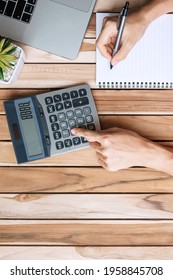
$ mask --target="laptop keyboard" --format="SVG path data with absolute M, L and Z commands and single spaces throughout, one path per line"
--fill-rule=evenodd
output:
M 37 0 L 0 0 L 0 15 L 2 15 L 27 23 L 29 23 L 31 19 Z

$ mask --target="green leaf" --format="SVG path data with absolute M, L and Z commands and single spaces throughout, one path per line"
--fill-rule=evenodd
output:
M 5 38 L 4 38 L 0 40 L 0 53 L 2 50 L 5 42 Z
M 0 61 L 0 68 L 2 68 L 2 70 L 6 70 L 7 69 L 6 65 L 3 65 L 5 64 Z
M 13 55 L 3 55 L 3 58 L 7 60 L 9 62 L 15 62 L 16 61 L 16 57 Z
M 14 47 L 12 50 L 8 51 L 7 55 L 8 54 L 12 54 L 16 51 L 17 47 Z
M 13 42 L 11 39 L 7 38 L 6 38 L 5 42 L 4 47 L 5 48 L 14 43 Z
M 14 49 L 16 49 L 16 46 L 15 48 L 13 44 L 12 44 L 8 46 L 4 49 L 3 50 L 2 52 L 1 50 L 1 54 L 6 54 L 10 51 Z
M 7 60 L 3 57 L 0 58 L 0 59 L 3 64 L 8 67 L 10 67 L 10 63 L 7 61 L 9 60 Z
M 4 80 L 4 76 L 2 68 L 0 68 L 0 79 Z

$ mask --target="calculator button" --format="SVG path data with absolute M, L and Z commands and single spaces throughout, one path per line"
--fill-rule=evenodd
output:
M 66 114 L 67 118 L 68 119 L 73 119 L 74 118 L 74 114 L 72 110 L 69 111 L 68 110 Z
M 62 94 L 62 98 L 64 101 L 70 99 L 70 96 L 68 92 Z
M 49 113 L 53 113 L 55 111 L 55 107 L 53 105 L 49 105 L 48 107 L 47 105 L 47 112 Z
M 82 143 L 88 143 L 87 139 L 83 137 L 81 137 Z
M 78 137 L 74 137 L 73 139 L 73 143 L 74 145 L 78 145 L 81 144 L 81 139 Z
M 80 97 L 86 96 L 87 94 L 87 93 L 86 89 L 80 89 L 79 92 Z
M 59 150 L 64 148 L 64 145 L 62 141 L 58 141 L 57 143 L 56 141 L 56 146 L 57 150 Z
M 70 128 L 71 128 L 76 126 L 76 122 L 73 118 L 72 120 L 69 120 L 68 123 Z
M 62 134 L 63 138 L 66 138 L 70 136 L 70 134 L 69 130 L 66 129 L 62 131 Z
M 88 124 L 87 127 L 90 131 L 91 130 L 95 131 L 96 129 L 94 124 L 92 123 L 93 124 Z
M 62 137 L 60 132 L 58 131 L 56 132 L 54 132 L 53 135 L 55 140 L 57 140 L 61 138 Z
M 57 121 L 57 116 L 56 115 L 53 115 L 49 116 L 49 120 L 52 124 L 53 123 Z
M 77 119 L 77 124 L 79 125 L 83 125 L 85 122 L 84 118 L 82 117 Z
M 74 113 L 75 111 L 75 114 L 76 117 L 80 117 L 84 114 L 83 113 L 81 109 L 75 109 Z
M 84 107 L 83 110 L 85 115 L 87 115 L 91 114 L 91 108 L 89 107 Z
M 87 97 L 82 97 L 84 98 L 80 98 L 72 100 L 73 106 L 74 108 L 86 105 L 90 104 L 89 103 L 89 101 Z
M 60 125 L 61 129 L 65 129 L 68 128 L 68 125 L 66 121 L 65 122 L 61 122 Z
M 86 129 L 86 126 L 84 125 L 79 125 L 78 128 Z
M 66 139 L 64 142 L 66 148 L 71 147 L 72 146 L 72 142 L 71 139 Z
M 53 102 L 53 98 L 51 97 L 46 97 L 45 100 L 46 105 L 52 104 Z
M 58 119 L 59 121 L 63 121 L 66 120 L 66 116 L 65 113 L 59 113 L 58 115 Z
M 55 123 L 51 125 L 52 131 L 58 131 L 59 129 L 59 127 L 58 123 Z
M 54 106 L 56 106 L 56 110 L 58 111 L 63 110 L 63 104 L 62 103 L 58 103 Z
M 89 115 L 85 117 L 86 123 L 90 123 L 93 122 L 93 117 L 90 115 Z
M 75 90 L 70 92 L 71 98 L 78 98 L 78 92 Z
M 73 106 L 72 105 L 71 101 L 65 101 L 64 104 L 65 109 L 69 109 Z
M 53 99 L 54 97 L 54 102 L 57 103 L 57 102 L 61 102 L 62 98 L 61 99 L 61 95 L 57 94 L 58 95 L 54 95 Z

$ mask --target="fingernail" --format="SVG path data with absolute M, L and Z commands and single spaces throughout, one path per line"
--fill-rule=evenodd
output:
M 119 63 L 119 60 L 114 60 L 116 61 L 112 61 L 111 63 L 114 67 L 115 66 Z
M 74 135 L 76 133 L 76 129 L 74 127 L 72 130 L 71 128 L 71 131 Z

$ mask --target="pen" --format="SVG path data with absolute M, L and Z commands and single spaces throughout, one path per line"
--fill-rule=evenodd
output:
M 125 6 L 122 9 L 119 15 L 118 23 L 117 26 L 118 34 L 117 32 L 117 37 L 116 39 L 114 48 L 112 53 L 112 57 L 118 52 L 121 41 L 122 36 L 125 24 L 126 19 L 128 12 L 129 6 L 129 2 L 126 2 Z M 114 68 L 113 67 L 111 63 L 110 64 L 110 69 Z

